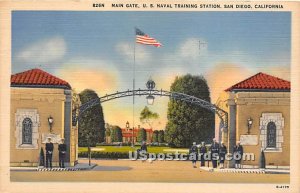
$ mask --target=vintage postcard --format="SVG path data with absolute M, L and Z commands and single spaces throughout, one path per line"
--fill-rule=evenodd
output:
M 0 192 L 221 192 L 299 192 L 299 148 L 300 144 L 299 105 L 300 49 L 299 2 L 269 1 L 263 2 L 223 1 L 113 1 L 104 0 L 100 1 L 6 1 L 0 2 L 1 66 L 1 162 Z

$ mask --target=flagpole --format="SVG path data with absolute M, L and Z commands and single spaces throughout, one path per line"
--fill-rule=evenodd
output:
M 134 145 L 134 128 L 135 122 L 134 124 L 135 118 L 134 120 L 135 110 L 134 106 L 135 104 L 135 96 L 134 92 L 135 88 L 135 72 L 136 54 L 136 43 L 138 43 L 146 45 L 152 45 L 156 47 L 159 47 L 163 45 L 155 39 L 153 38 L 151 38 L 143 32 L 137 28 L 135 26 L 135 37 L 134 44 L 133 67 L 133 129 L 132 133 L 133 141 L 133 147 Z
M 134 109 L 135 103 L 135 96 L 134 92 L 135 88 L 135 65 L 136 59 L 135 55 L 136 45 L 136 31 L 135 29 L 135 34 L 134 38 L 135 36 L 134 43 L 134 48 L 133 63 L 133 124 L 132 139 L 133 139 L 132 141 L 132 145 L 134 148 L 134 132 L 135 120 L 134 122 L 135 118 L 134 120 L 135 112 L 135 107 Z

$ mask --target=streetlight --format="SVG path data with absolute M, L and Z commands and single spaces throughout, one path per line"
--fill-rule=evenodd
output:
M 134 126 L 132 129 L 132 146 L 134 146 Z M 131 128 L 130 127 L 128 120 L 126 123 L 126 126 L 127 130 Z
M 248 130 L 247 134 L 250 134 L 250 130 L 252 126 L 253 122 L 252 118 L 250 118 L 252 117 L 248 118 L 247 122 Z
M 52 131 L 52 127 L 54 120 L 52 116 L 50 115 L 48 118 L 48 122 L 50 129 L 50 134 Z
M 152 95 L 151 94 L 151 90 L 152 90 L 154 89 L 156 84 L 155 83 L 151 78 L 147 81 L 146 86 L 150 92 L 150 94 L 146 97 L 147 101 L 148 106 L 149 105 L 153 105 L 155 97 Z

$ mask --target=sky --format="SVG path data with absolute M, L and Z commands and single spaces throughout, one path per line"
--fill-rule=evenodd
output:
M 87 88 L 95 90 L 99 96 L 132 89 L 132 80 L 135 73 L 136 88 L 145 88 L 145 84 L 150 77 L 156 82 L 156 88 L 168 90 L 175 77 L 189 73 L 193 75 L 202 75 L 207 79 L 211 94 L 211 103 L 215 102 L 222 91 L 230 86 L 259 72 L 264 72 L 288 80 L 290 79 L 291 46 L 291 12 L 133 12 L 117 11 L 111 12 L 77 11 L 14 11 L 12 17 L 12 73 L 20 72 L 34 68 L 40 68 L 69 82 L 78 93 Z M 123 127 L 127 121 L 147 128 L 150 127 L 139 122 L 139 112 L 147 105 L 145 97 L 138 97 L 133 108 L 132 98 L 123 98 L 104 103 L 103 104 L 105 122 Z M 149 106 L 150 110 L 158 113 L 160 117 L 154 124 L 154 129 L 163 129 L 166 123 L 168 98 L 162 97 L 156 97 L 154 105 Z M 135 26 L 164 45 L 159 48 L 139 44 L 135 44 Z M 133 74 L 134 54 L 135 52 L 135 72 Z

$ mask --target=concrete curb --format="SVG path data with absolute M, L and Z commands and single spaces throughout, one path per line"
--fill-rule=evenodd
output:
M 83 170 L 80 168 L 37 168 L 36 171 L 40 171 L 38 172 L 45 171 L 74 171 Z
M 234 173 L 250 173 L 261 174 L 265 174 L 265 170 L 244 170 L 228 169 L 220 169 L 217 171 L 216 172 Z
M 32 168 L 20 167 L 12 167 L 11 166 L 10 171 L 39 171 L 37 172 L 53 171 L 57 172 L 64 171 L 77 171 L 90 170 L 94 169 L 97 165 L 98 164 L 92 164 L 91 166 L 85 165 L 77 165 L 74 167 L 58 168 L 57 167 L 51 168 L 36 168 L 30 167 Z
M 87 170 L 91 170 L 97 166 L 97 164 L 93 164 L 93 165 L 86 167 L 75 167 L 77 166 L 70 168 L 51 168 L 53 169 L 49 168 L 37 168 L 36 172 L 37 171 L 80 171 Z
M 201 169 L 210 172 L 214 172 L 231 173 L 247 173 L 252 174 L 250 173 L 261 174 L 290 174 L 290 171 L 285 169 L 285 170 L 267 169 L 226 169 L 228 168 L 222 169 L 216 169 L 204 167 L 199 168 Z

